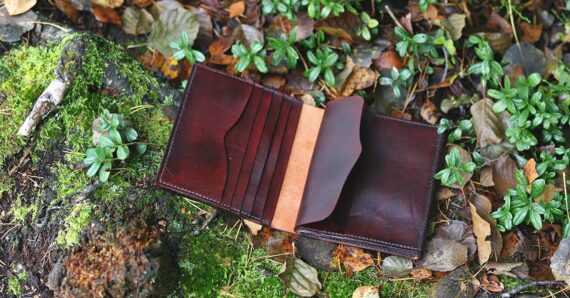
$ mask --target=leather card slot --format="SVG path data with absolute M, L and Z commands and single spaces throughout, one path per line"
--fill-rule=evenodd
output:
M 247 214 L 251 215 L 256 199 L 256 194 L 259 188 L 263 172 L 266 166 L 271 144 L 274 136 L 278 118 L 282 104 L 282 96 L 273 93 L 271 104 L 263 130 L 262 136 L 251 173 L 249 182 L 242 207 L 240 211 L 243 214 Z M 267 198 L 261 198 L 263 201 Z M 259 220 L 258 217 L 252 217 Z
M 311 222 L 306 221 L 295 229 L 301 234 L 343 243 L 353 243 L 363 247 L 411 258 L 417 258 L 421 252 L 433 197 L 434 188 L 433 175 L 436 171 L 442 151 L 443 137 L 437 133 L 437 128 L 433 126 L 403 121 L 383 116 L 373 115 L 367 112 L 363 118 L 361 131 L 362 147 L 362 154 L 348 178 L 333 212 L 325 218 Z M 402 223 L 406 223 L 405 232 L 401 228 Z M 410 184 L 410 177 L 413 177 L 414 183 Z
M 251 135 L 247 145 L 246 151 L 238 177 L 231 205 L 231 209 L 235 212 L 239 214 L 242 207 L 244 198 L 249 184 L 250 178 L 262 136 L 264 125 L 266 121 L 272 100 L 272 93 L 263 90 L 261 96 L 258 111 L 253 126 Z
M 220 204 L 225 208 L 229 208 L 233 197 L 240 170 L 242 167 L 245 154 L 248 142 L 252 134 L 255 117 L 258 111 L 260 100 L 263 90 L 262 88 L 255 86 L 246 106 L 245 110 L 236 124 L 226 135 L 225 140 L 228 163 L 228 173 L 223 194 L 222 199 Z
M 293 98 L 286 97 L 286 101 L 290 102 L 290 107 L 288 113 L 283 135 L 273 176 L 271 180 L 267 197 L 267 201 L 264 208 L 262 216 L 262 223 L 265 225 L 269 225 L 275 212 L 277 203 L 287 167 L 297 127 L 302 106 L 302 102 L 298 101 Z
M 279 153 L 282 143 L 291 106 L 291 102 L 287 100 L 283 100 L 283 95 L 276 94 L 275 97 L 281 97 L 281 102 L 282 102 L 274 134 L 261 178 L 252 210 L 251 215 L 256 218 L 261 218 L 267 201 L 270 185 L 275 172 L 275 168 L 279 157 Z
M 227 168 L 227 159 L 224 144 L 224 138 L 229 129 L 237 122 L 244 110 L 253 88 L 253 84 L 240 80 L 228 80 L 226 75 L 197 64 L 193 71 L 188 84 L 185 97 L 172 133 L 167 153 L 157 180 L 157 184 L 183 194 L 194 197 L 212 205 L 217 205 L 221 199 L 226 180 Z M 208 86 L 215 81 L 224 81 L 223 88 L 200 88 L 200 86 Z

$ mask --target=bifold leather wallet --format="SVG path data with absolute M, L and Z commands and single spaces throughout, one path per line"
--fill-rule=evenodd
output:
M 184 97 L 156 183 L 164 188 L 274 228 L 311 237 L 370 249 L 410 258 L 419 258 L 424 240 L 434 191 L 434 176 L 442 153 L 443 137 L 438 134 L 434 126 L 372 114 L 364 110 L 363 98 L 355 97 L 333 100 L 323 109 L 304 104 L 300 101 L 247 80 L 196 64 L 189 79 Z

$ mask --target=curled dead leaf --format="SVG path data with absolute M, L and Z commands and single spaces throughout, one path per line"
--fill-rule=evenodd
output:
M 18 15 L 26 12 L 30 10 L 37 2 L 37 0 L 4 0 L 4 6 L 10 16 Z
M 231 4 L 228 9 L 230 19 L 231 18 L 241 16 L 245 11 L 245 2 L 243 1 L 239 1 Z
M 426 100 L 423 104 L 420 110 L 420 114 L 425 121 L 433 125 L 434 125 L 438 122 L 441 115 L 438 110 L 435 104 L 430 100 Z
M 352 71 L 350 75 L 347 79 L 342 89 L 341 96 L 349 96 L 355 92 L 369 87 L 375 84 L 378 77 L 378 73 L 368 68 L 361 68 L 357 67 Z
M 317 270 L 299 259 L 293 258 L 289 258 L 283 266 L 279 275 L 279 277 L 292 292 L 301 297 L 311 297 L 317 294 L 322 286 L 318 278 Z
M 468 250 L 466 246 L 454 240 L 448 239 L 444 239 L 440 237 L 434 237 L 428 242 L 418 265 L 428 270 L 447 272 L 451 271 L 468 262 Z
M 525 176 L 527 179 L 529 184 L 531 183 L 539 177 L 539 175 L 536 170 L 536 161 L 533 159 L 535 158 L 532 158 L 528 160 L 524 167 L 524 172 Z
M 94 4 L 93 3 L 91 10 L 91 11 L 97 20 L 98 21 L 102 23 L 107 23 L 114 24 L 120 26 L 122 25 L 122 21 L 121 17 L 117 12 L 117 11 L 111 8 L 106 7 Z
M 535 25 L 524 22 L 523 22 L 519 24 L 519 27 L 523 33 L 523 35 L 521 38 L 522 41 L 526 41 L 532 43 L 538 42 L 542 34 L 542 27 L 539 23 Z
M 491 257 L 493 254 L 497 259 L 500 254 L 502 247 L 502 237 L 497 226 L 496 220 L 490 216 L 492 209 L 491 201 L 486 197 L 475 193 L 469 199 L 469 203 L 473 224 L 473 230 L 477 240 L 477 248 L 479 263 L 482 264 L 486 263 Z
M 352 246 L 339 245 L 333 254 L 334 254 L 350 273 L 353 273 L 361 271 L 375 264 L 374 263 L 370 254 L 364 252 L 361 248 L 351 247 Z
M 495 185 L 493 179 L 493 171 L 492 167 L 488 166 L 484 166 L 486 167 L 483 167 L 480 173 L 480 179 L 479 179 L 482 186 L 487 187 L 491 187 Z
M 510 122 L 510 116 L 506 111 L 499 114 L 494 113 L 493 108 L 493 102 L 486 98 L 477 102 L 471 106 L 470 111 L 472 116 L 472 120 L 478 143 L 481 148 L 501 143 L 505 136 L 505 132 Z

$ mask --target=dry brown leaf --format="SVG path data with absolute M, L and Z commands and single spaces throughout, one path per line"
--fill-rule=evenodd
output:
M 109 8 L 117 8 L 122 6 L 124 2 L 124 0 L 92 0 L 92 3 L 96 5 L 98 5 Z
M 311 94 L 307 93 L 306 93 L 301 96 L 301 101 L 302 99 L 303 103 L 311 106 L 316 106 L 316 102 L 314 98 Z
M 358 15 L 348 12 L 346 12 L 339 16 L 335 17 L 330 17 L 324 20 L 319 21 L 315 25 L 315 29 L 320 30 L 324 32 L 329 35 L 337 37 L 351 42 L 354 40 L 359 40 L 361 39 L 357 33 L 356 30 L 360 27 L 362 22 Z
M 449 239 L 444 239 L 437 236 L 428 241 L 422 255 L 422 257 L 419 261 L 418 265 L 428 270 L 447 272 L 452 271 L 458 267 L 464 265 L 468 260 L 468 248 L 463 244 L 455 240 Z
M 424 19 L 425 19 L 431 24 L 435 22 L 438 18 L 438 10 L 434 5 L 430 4 L 427 9 L 423 14 Z
M 512 34 L 513 33 L 512 28 L 509 22 L 504 18 L 500 16 L 497 12 L 493 11 L 492 11 L 489 17 L 487 24 L 487 28 L 491 29 L 492 30 L 498 30 L 501 32 L 499 33 L 508 34 Z
M 525 176 L 527 179 L 529 184 L 539 177 L 539 175 L 536 170 L 536 162 L 533 157 L 532 159 L 528 160 L 524 167 L 524 172 Z
M 516 161 L 507 155 L 503 155 L 496 160 L 492 165 L 493 169 L 493 178 L 495 189 L 500 196 L 504 196 L 509 189 L 514 189 L 516 185 L 516 182 L 514 178 L 514 172 L 518 167 Z
M 384 51 L 380 56 L 379 58 L 375 59 L 374 60 L 374 66 L 378 69 L 391 69 L 395 67 L 395 68 L 399 69 L 403 67 L 403 61 L 396 51 L 392 50 L 387 50 L 389 51 Z
M 393 109 L 390 114 L 393 117 L 400 119 L 408 120 L 411 121 L 412 119 L 412 115 L 408 113 L 402 112 L 401 110 L 397 109 Z
M 473 230 L 477 240 L 478 255 L 479 263 L 482 264 L 486 263 L 490 258 L 492 254 L 497 258 L 501 252 L 502 246 L 502 237 L 497 226 L 496 220 L 491 217 L 490 214 L 492 210 L 492 206 L 490 201 L 487 197 L 474 193 L 469 199 L 470 210 L 471 212 L 473 224 Z
M 75 21 L 76 23 L 78 18 L 79 10 L 74 7 L 71 2 L 71 0 L 54 0 L 54 4 L 61 12 L 75 23 Z
M 491 187 L 495 185 L 493 179 L 493 171 L 492 167 L 488 166 L 484 166 L 486 167 L 483 167 L 480 173 L 480 182 L 482 186 L 487 187 Z
M 434 125 L 438 122 L 441 115 L 438 110 L 435 104 L 430 100 L 426 100 L 422 106 L 420 112 L 421 117 L 427 122 L 433 125 Z
M 493 102 L 486 98 L 477 102 L 471 106 L 470 111 L 472 115 L 472 120 L 479 147 L 483 148 L 491 145 L 495 145 L 501 143 L 505 136 L 505 132 L 507 124 L 510 120 L 510 115 L 506 112 L 499 114 L 495 114 L 493 111 Z
M 552 184 L 547 184 L 545 187 L 545 191 L 539 196 L 536 199 L 535 197 L 535 202 L 539 202 L 542 200 L 546 202 L 546 203 L 550 203 L 554 197 L 556 192 L 559 192 L 563 190 L 554 186 L 556 185 Z
M 234 62 L 234 58 L 230 55 L 225 54 L 231 47 L 234 42 L 234 36 L 229 36 L 218 39 L 210 44 L 209 48 L 210 56 L 208 61 L 213 64 L 222 65 L 228 65 Z
M 159 53 L 155 52 L 147 51 L 142 55 L 138 57 L 138 60 L 148 69 L 161 72 L 164 76 L 170 79 L 176 79 L 180 72 L 178 61 L 169 56 L 170 57 L 165 57 Z
M 440 24 L 448 31 L 451 36 L 453 40 L 457 40 L 461 38 L 462 34 L 462 31 L 466 24 L 466 16 L 467 15 L 454 13 L 450 15 L 447 19 L 441 20 Z
M 399 20 L 402 25 L 407 32 L 413 35 L 414 33 L 412 23 L 412 15 L 413 14 L 409 13 L 405 16 L 400 18 L 400 20 Z
M 245 2 L 243 1 L 239 1 L 231 4 L 228 9 L 229 15 L 230 19 L 231 18 L 243 15 L 243 14 L 245 11 Z
M 154 0 L 130 0 L 130 3 L 135 5 L 141 8 L 145 8 L 153 4 Z
M 4 5 L 8 13 L 8 14 L 12 16 L 21 14 L 26 12 L 32 8 L 37 2 L 37 0 L 4 0 Z
M 369 87 L 373 85 L 376 81 L 378 77 L 378 73 L 368 68 L 361 68 L 357 67 L 352 71 L 350 75 L 347 79 L 341 92 L 342 96 L 349 96 L 355 92 Z
M 378 286 L 360 286 L 354 292 L 353 291 L 352 298 L 379 298 L 379 290 Z
M 424 268 L 415 268 L 411 270 L 411 274 L 413 278 L 415 281 L 419 281 L 427 279 L 430 279 L 432 276 L 432 271 Z
M 99 5 L 93 4 L 92 7 L 91 11 L 97 20 L 98 21 L 102 23 L 109 23 L 114 24 L 120 26 L 122 25 L 122 21 L 121 17 L 117 12 L 117 11 L 111 8 L 105 7 Z
M 123 30 L 128 34 L 135 35 L 146 34 L 150 33 L 152 24 L 154 20 L 152 16 L 146 9 L 142 9 L 138 7 L 134 6 L 128 6 L 124 11 L 122 17 L 123 26 Z
M 488 262 L 483 269 L 487 270 L 489 274 L 490 273 L 494 275 L 504 275 L 513 278 L 528 278 L 529 270 L 528 266 L 525 262 L 513 263 L 506 263 Z
M 243 219 L 244 224 L 247 226 L 251 233 L 251 234 L 255 236 L 263 227 L 261 224 L 245 219 Z
M 504 290 L 504 286 L 500 281 L 497 276 L 489 274 L 484 273 L 481 280 L 480 286 L 484 289 L 491 292 L 501 292 Z
M 523 23 L 519 24 L 519 28 L 523 31 L 523 35 L 521 38 L 522 41 L 526 41 L 532 43 L 538 42 L 540 38 L 542 33 L 542 27 L 540 24 L 534 25 L 523 22 Z
M 277 90 L 284 86 L 286 83 L 286 78 L 281 75 L 264 75 L 262 79 L 262 84 L 273 89 Z
M 370 254 L 366 253 L 360 248 L 351 247 L 351 246 L 340 245 L 333 254 L 338 258 L 340 262 L 344 265 L 348 272 L 353 273 L 361 271 L 375 264 Z
M 456 195 L 455 194 L 450 188 L 444 187 L 439 187 L 436 192 L 436 199 L 439 200 L 446 200 Z

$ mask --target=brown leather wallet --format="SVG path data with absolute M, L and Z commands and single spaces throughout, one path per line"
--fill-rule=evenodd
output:
M 189 79 L 180 111 L 156 183 L 159 186 L 274 228 L 307 236 L 413 258 L 420 257 L 434 192 L 434 174 L 440 162 L 444 142 L 434 126 L 363 112 L 364 101 L 359 97 L 350 97 L 329 102 L 326 110 L 306 105 L 295 99 L 244 79 L 196 64 Z

